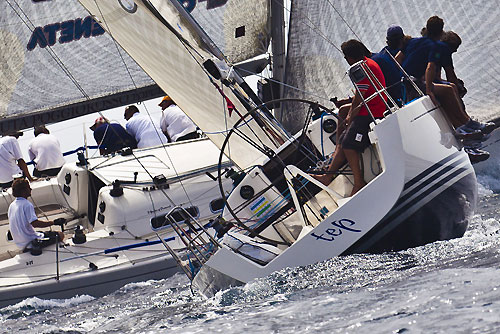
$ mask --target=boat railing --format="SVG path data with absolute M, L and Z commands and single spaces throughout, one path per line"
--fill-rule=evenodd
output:
M 172 256 L 189 279 L 192 280 L 201 267 L 210 257 L 214 253 L 220 248 L 219 242 L 208 232 L 207 227 L 200 223 L 189 211 L 182 207 L 176 206 L 169 211 L 164 217 L 165 221 L 160 228 L 153 228 L 157 230 L 171 227 L 177 235 L 176 238 L 184 247 L 184 249 L 175 250 L 164 241 L 163 244 L 167 250 Z M 183 217 L 179 221 L 179 213 Z M 157 221 L 154 226 L 158 226 Z
M 354 86 L 369 114 L 376 123 L 375 118 L 368 104 L 368 102 L 376 98 L 380 98 L 386 106 L 386 111 L 383 116 L 385 116 L 400 109 L 400 107 L 405 103 L 408 98 L 403 98 L 403 102 L 398 104 L 388 90 L 392 87 L 387 87 L 380 82 L 364 60 L 360 61 L 355 63 L 349 68 L 348 74 Z M 416 93 L 417 98 L 425 95 L 415 82 L 415 79 L 408 75 L 388 50 L 384 50 L 389 56 L 398 69 L 403 75 L 401 81 L 397 83 L 402 85 L 402 89 L 408 87 L 404 84 L 407 82 Z M 364 97 L 357 84 L 357 83 L 366 78 L 375 89 L 374 93 L 367 97 Z

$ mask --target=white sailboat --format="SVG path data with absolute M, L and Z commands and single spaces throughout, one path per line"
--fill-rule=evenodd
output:
M 190 251 L 188 259 L 178 257 L 179 262 L 198 290 L 207 295 L 231 285 L 241 284 L 284 268 L 310 264 L 340 255 L 360 252 L 395 250 L 463 236 L 475 207 L 477 194 L 474 170 L 460 142 L 455 139 L 451 125 L 429 98 L 422 96 L 400 108 L 388 108 L 383 120 L 376 121 L 369 134 L 371 145 L 362 155 L 367 185 L 352 197 L 348 196 L 352 187 L 349 172 L 343 172 L 329 186 L 324 186 L 308 175 L 316 167 L 323 167 L 335 146 L 336 117 L 326 108 L 317 103 L 301 99 L 279 100 L 282 111 L 299 110 L 306 120 L 296 136 L 290 136 L 269 112 L 267 106 L 255 106 L 247 97 L 252 95 L 208 37 L 178 2 L 165 0 L 111 1 L 79 0 L 99 20 L 121 45 L 162 88 L 168 92 L 201 128 L 216 135 L 209 136 L 220 148 L 240 169 L 241 179 L 225 200 L 226 205 L 220 218 L 217 239 L 202 230 L 202 224 L 195 223 L 202 231 L 194 237 L 183 238 Z M 220 113 L 221 93 L 215 86 L 226 87 L 224 93 L 236 106 L 239 114 Z M 323 73 L 342 65 L 332 60 L 318 69 Z M 302 2 L 315 8 L 334 7 L 330 2 Z M 324 52 L 319 46 L 304 50 L 298 47 L 295 52 Z M 316 75 L 317 82 L 323 82 L 321 75 Z M 183 230 L 178 228 L 179 238 L 183 236 Z M 340 87 L 338 80 L 329 82 Z M 245 108 L 250 112 L 243 116 Z
M 206 138 L 192 140 L 143 149 L 126 150 L 99 157 L 86 158 L 81 152 L 78 162 L 65 164 L 57 177 L 37 180 L 30 185 L 33 189 L 31 199 L 40 218 L 54 219 L 62 217 L 68 220 L 65 243 L 44 248 L 41 255 L 17 249 L 9 232 L 7 209 L 14 199 L 10 189 L 0 192 L 0 307 L 18 302 L 29 297 L 50 298 L 68 298 L 80 294 L 102 296 L 130 282 L 165 278 L 179 271 L 177 264 L 164 247 L 181 250 L 186 247 L 169 226 L 172 222 L 181 223 L 192 218 L 201 221 L 206 225 L 221 212 L 223 204 L 219 184 L 213 175 L 220 165 L 218 148 Z M 6 37 L 5 54 L 8 71 L 3 74 L 2 80 L 11 84 L 1 93 L 0 107 L 3 117 L 0 121 L 1 133 L 45 123 L 55 122 L 112 107 L 163 95 L 163 91 L 133 62 L 78 3 L 65 1 L 38 2 L 10 0 L 1 5 L 3 14 L 0 26 L 0 33 Z M 100 64 L 84 56 L 96 51 L 113 54 Z M 44 63 L 46 74 L 33 76 L 29 74 Z M 232 180 L 228 177 L 222 186 L 229 191 Z M 46 87 L 27 94 L 27 89 L 31 86 Z M 54 86 L 43 85 L 48 78 L 54 81 Z M 225 158 L 222 164 L 229 168 L 233 165 Z

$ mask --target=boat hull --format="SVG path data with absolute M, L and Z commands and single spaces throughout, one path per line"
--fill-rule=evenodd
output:
M 65 276 L 61 276 L 57 281 L 55 277 L 42 281 L 37 281 L 36 284 L 30 283 L 22 284 L 9 287 L 3 287 L 0 291 L 0 307 L 4 307 L 21 301 L 27 298 L 36 297 L 43 299 L 64 299 L 73 297 L 79 295 L 88 295 L 96 297 L 100 297 L 115 291 L 129 283 L 149 280 L 154 279 L 163 279 L 173 275 L 180 270 L 176 263 L 171 256 L 163 255 L 151 259 L 138 261 L 133 264 L 129 263 L 101 269 L 90 270 L 77 274 L 73 274 Z
M 462 237 L 474 212 L 477 199 L 477 180 L 464 151 L 460 151 L 427 169 L 405 184 L 405 187 L 398 201 L 382 220 L 369 232 L 342 254 L 344 255 L 364 252 L 375 253 L 401 250 L 441 240 L 447 240 Z
M 380 252 L 407 249 L 440 240 L 447 240 L 463 236 L 475 208 L 477 197 L 476 176 L 468 157 L 453 135 L 453 130 L 441 112 L 433 106 L 428 97 L 415 101 L 396 113 L 388 116 L 376 125 L 370 135 L 377 151 L 382 171 L 359 192 L 339 202 L 338 207 L 318 224 L 312 227 L 305 225 L 300 235 L 291 246 L 276 250 L 276 256 L 263 264 L 252 260 L 250 254 L 240 254 L 227 242 L 204 264 L 192 284 L 208 295 L 213 292 L 227 287 L 228 276 L 239 282 L 246 282 L 284 268 L 306 265 L 326 260 L 335 256 L 366 252 Z M 293 170 L 293 166 L 288 166 L 287 170 Z

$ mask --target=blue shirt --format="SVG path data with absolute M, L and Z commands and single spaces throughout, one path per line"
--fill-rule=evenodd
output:
M 437 67 L 435 72 L 438 78 L 442 68 L 446 68 L 449 67 L 453 68 L 452 51 L 448 44 L 444 43 L 445 42 L 437 41 L 435 47 L 431 51 L 429 58 L 429 62 L 435 63 Z
M 392 58 L 390 54 L 397 54 L 398 50 L 391 50 L 387 48 L 383 48 L 380 52 L 372 55 L 371 59 L 377 63 L 381 69 L 385 79 L 387 90 L 393 99 L 398 100 L 402 98 L 401 72 L 395 62 Z
M 102 125 L 96 128 L 94 132 L 94 137 L 96 141 L 100 148 L 105 148 L 108 153 L 115 152 L 125 147 L 135 148 L 137 144 L 134 138 L 119 124 L 113 123 Z
M 402 65 L 403 69 L 409 74 L 419 79 L 423 77 L 425 73 L 430 56 L 431 52 L 434 48 L 437 42 L 427 37 L 420 37 L 411 39 L 405 49 L 402 51 L 405 56 Z

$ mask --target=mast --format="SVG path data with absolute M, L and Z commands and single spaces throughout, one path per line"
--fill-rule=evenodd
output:
M 272 65 L 273 81 L 277 83 L 278 87 L 279 95 L 274 98 L 281 98 L 283 95 L 283 88 L 281 84 L 284 80 L 285 68 L 285 40 L 284 35 L 285 31 L 284 26 L 284 0 L 271 0 L 271 27 L 272 49 Z M 279 107 L 274 108 L 275 116 L 278 120 L 281 120 L 281 108 Z

